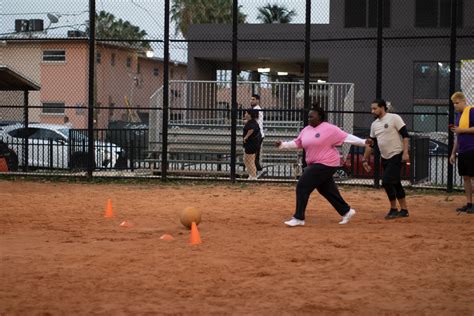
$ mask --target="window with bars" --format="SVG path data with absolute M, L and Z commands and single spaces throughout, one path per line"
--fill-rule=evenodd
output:
M 65 61 L 66 59 L 66 51 L 64 50 L 44 50 L 43 53 L 43 61 L 50 62 Z
M 42 109 L 42 113 L 47 114 L 64 114 L 65 112 L 65 103 L 57 102 L 43 102 L 42 104 L 43 108 Z

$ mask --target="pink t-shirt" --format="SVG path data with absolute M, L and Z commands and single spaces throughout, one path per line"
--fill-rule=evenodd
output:
M 340 153 L 335 146 L 341 146 L 349 134 L 336 126 L 326 122 L 324 122 L 315 127 L 309 125 L 304 128 L 300 133 L 298 137 L 294 140 L 298 148 L 304 148 L 306 156 L 305 158 L 308 165 L 317 163 L 332 167 L 336 167 L 340 166 Z

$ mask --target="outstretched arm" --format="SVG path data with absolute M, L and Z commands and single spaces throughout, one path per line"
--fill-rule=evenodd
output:
M 295 141 L 281 142 L 283 141 L 277 141 L 276 140 L 275 145 L 278 149 L 297 149 L 298 147 L 298 146 Z
M 364 147 L 366 144 L 366 140 L 360 138 L 351 134 L 348 134 L 345 140 L 344 139 L 344 143 L 349 143 L 347 144 L 355 145 L 360 147 Z

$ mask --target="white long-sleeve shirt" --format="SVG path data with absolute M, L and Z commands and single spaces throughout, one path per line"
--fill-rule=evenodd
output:
M 257 122 L 259 126 L 261 135 L 263 139 L 265 137 L 264 132 L 263 125 L 263 121 L 264 113 L 261 108 L 260 105 L 257 105 L 252 108 L 253 109 L 258 110 L 259 115 L 257 119 Z

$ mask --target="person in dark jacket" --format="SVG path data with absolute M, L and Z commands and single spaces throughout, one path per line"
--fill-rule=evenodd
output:
M 243 130 L 243 136 L 244 158 L 244 163 L 249 174 L 249 180 L 256 180 L 257 176 L 256 172 L 257 172 L 255 163 L 256 153 L 260 150 L 261 134 L 258 122 L 257 121 L 259 113 L 258 110 L 249 109 L 245 111 L 244 118 L 245 124 Z

